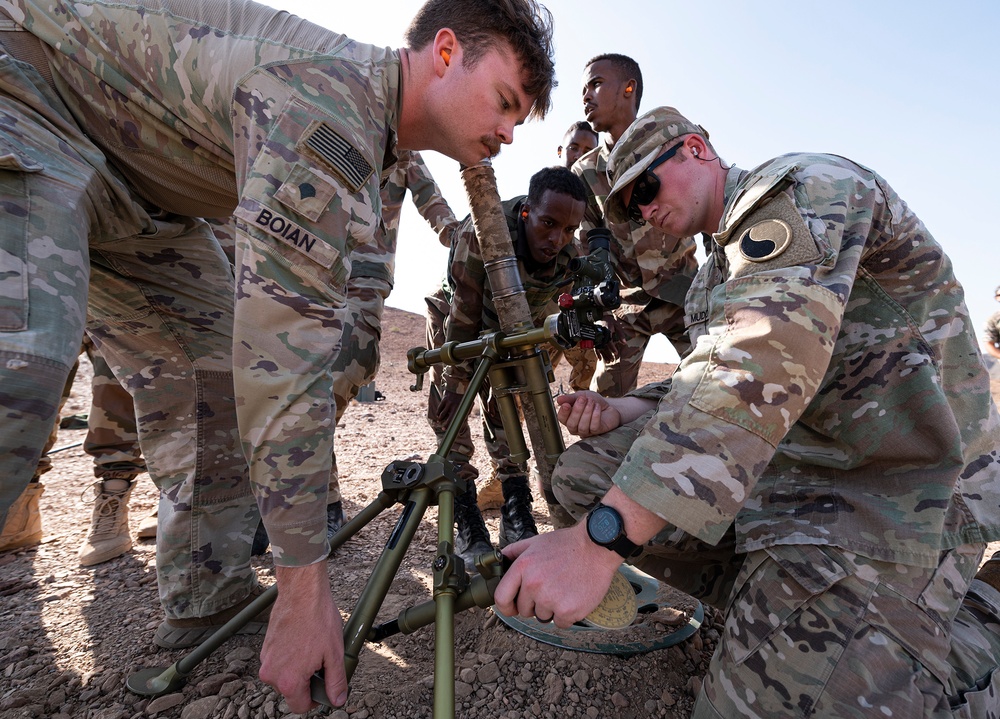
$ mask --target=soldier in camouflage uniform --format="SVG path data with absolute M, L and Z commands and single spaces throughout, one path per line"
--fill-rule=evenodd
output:
M 610 158 L 609 220 L 638 216 L 672 236 L 711 233 L 713 250 L 688 296 L 686 311 L 693 347 L 670 380 L 610 400 L 590 391 L 560 398 L 559 419 L 584 438 L 562 455 L 552 482 L 561 504 L 584 521 L 507 549 L 518 558 L 495 592 L 498 608 L 570 625 L 597 604 L 623 558 L 726 611 L 725 628 L 692 714 L 698 719 L 736 717 L 999 717 L 1000 704 L 1000 570 L 976 574 L 986 542 L 1000 538 L 1000 424 L 960 286 L 940 245 L 882 177 L 850 160 L 830 155 L 786 154 L 749 171 L 724 165 L 702 131 L 672 108 L 659 108 L 641 118 L 623 135 Z
M 610 189 L 607 175 L 608 159 L 619 137 L 636 118 L 643 88 L 641 72 L 634 60 L 621 54 L 604 54 L 591 59 L 585 68 L 583 80 L 583 103 L 586 116 L 596 130 L 606 133 L 604 141 L 593 151 L 580 158 L 573 167 L 590 189 L 591 195 L 580 235 L 584 241 L 588 232 L 596 227 L 608 227 L 614 239 L 611 246 L 622 291 L 622 305 L 608 317 L 613 339 L 599 351 L 600 359 L 591 388 L 606 396 L 619 397 L 635 387 L 644 352 L 651 336 L 662 333 L 682 357 L 690 347 L 684 327 L 683 307 L 685 295 L 697 270 L 694 239 L 673 237 L 639 220 L 611 221 L 605 217 L 604 201 Z
M 587 191 L 580 180 L 566 168 L 554 167 L 542 169 L 530 179 L 528 195 L 502 202 L 532 320 L 537 326 L 547 316 L 551 301 L 568 275 L 568 264 L 577 255 L 572 242 L 585 208 Z M 476 339 L 483 332 L 499 331 L 500 325 L 472 220 L 468 217 L 454 236 L 448 277 L 439 293 L 428 298 L 428 342 L 433 348 L 445 342 L 464 342 Z M 525 464 L 512 461 L 499 410 L 488 382 L 478 391 L 486 445 L 495 467 L 503 496 L 499 542 L 500 547 L 538 533 L 531 512 L 531 497 Z M 471 462 L 473 447 L 467 422 L 448 457 L 459 465 L 458 476 L 466 482 L 466 491 L 456 498 L 456 550 L 471 568 L 473 556 L 491 550 L 489 535 L 476 501 L 478 472 Z M 428 418 L 440 442 L 454 416 L 462 395 L 467 391 L 473 369 L 472 362 L 446 366 L 441 373 L 432 373 Z
M 553 369 L 557 367 L 560 361 L 565 358 L 571 369 L 569 381 L 570 387 L 577 392 L 589 388 L 597 366 L 597 355 L 593 348 L 578 346 L 567 349 L 552 345 L 549 349 Z M 564 167 L 571 168 L 578 159 L 595 148 L 600 137 L 586 121 L 574 122 L 564 135 L 563 144 L 558 147 L 557 153 Z M 553 314 L 559 311 L 558 304 L 554 301 L 546 313 Z M 587 248 L 576 242 L 578 254 L 587 254 Z
M 89 340 L 85 338 L 84 349 L 93 366 L 92 401 L 87 423 L 88 430 L 84 443 L 84 451 L 94 459 L 94 498 L 90 532 L 79 551 L 80 566 L 91 566 L 108 561 L 129 551 L 132 545 L 128 522 L 128 503 L 138 475 L 147 471 L 139 443 L 134 403 L 131 396 L 119 382 L 104 359 Z
M 983 338 L 986 349 L 990 356 L 1000 360 L 1000 310 L 989 317 L 985 326 Z M 1000 287 L 997 287 L 995 294 L 995 299 L 1000 302 Z
M 531 0 L 432 0 L 420 8 L 401 51 L 373 47 L 246 0 L 74 1 L 0 0 L 0 198 L 6 217 L 0 228 L 0 406 L 0 513 L 4 513 L 34 471 L 86 321 L 88 332 L 135 401 L 140 439 L 151 476 L 161 491 L 157 559 L 160 596 L 166 617 L 155 635 L 160 646 L 183 647 L 206 637 L 259 591 L 249 559 L 250 539 L 262 514 L 271 539 L 279 593 L 262 652 L 261 678 L 280 689 L 294 713 L 310 708 L 309 677 L 324 666 L 326 693 L 338 705 L 346 699 L 340 615 L 329 590 L 325 507 L 332 457 L 335 413 L 331 366 L 339 348 L 352 251 L 375 239 L 380 225 L 380 174 L 395 163 L 395 149 L 435 149 L 471 165 L 511 142 L 515 125 L 547 111 L 553 75 L 550 15 Z M 208 225 L 198 217 L 236 217 L 235 274 Z

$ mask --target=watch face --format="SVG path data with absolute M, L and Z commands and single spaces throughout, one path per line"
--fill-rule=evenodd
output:
M 603 545 L 611 544 L 622 532 L 622 523 L 617 511 L 610 507 L 598 506 L 591 514 L 587 526 L 589 532 L 594 542 Z

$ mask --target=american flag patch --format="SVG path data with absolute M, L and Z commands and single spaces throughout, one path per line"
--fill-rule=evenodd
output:
M 358 192 L 366 183 L 373 173 L 374 168 L 354 146 L 329 125 L 324 122 L 314 122 L 307 130 L 300 143 L 311 150 L 314 154 L 323 160 L 341 177 L 352 192 Z

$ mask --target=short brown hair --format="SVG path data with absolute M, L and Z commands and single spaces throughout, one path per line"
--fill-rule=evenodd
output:
M 404 36 L 409 48 L 420 50 L 432 42 L 438 31 L 444 28 L 450 28 L 462 44 L 464 52 L 463 66 L 471 70 L 489 49 L 498 48 L 501 40 L 507 42 L 520 61 L 527 77 L 523 88 L 526 93 L 534 98 L 529 116 L 538 119 L 543 119 L 551 106 L 551 91 L 556 85 L 554 74 L 552 17 L 547 8 L 534 0 L 428 0 L 416 14 Z

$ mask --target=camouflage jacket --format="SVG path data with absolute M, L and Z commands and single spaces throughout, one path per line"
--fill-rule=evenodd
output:
M 393 165 L 401 70 L 398 52 L 366 45 L 271 8 L 243 0 L 75 1 L 0 0 L 0 8 L 44 44 L 53 86 L 91 139 L 102 149 L 132 191 L 157 207 L 185 216 L 235 217 L 238 251 L 234 371 L 241 432 L 253 482 L 269 531 L 276 563 L 301 566 L 326 557 L 324 502 L 330 473 L 334 431 L 330 367 L 337 351 L 352 250 L 373 242 L 380 225 L 380 171 Z
M 399 150 L 397 163 L 383 176 L 380 193 L 382 204 L 381 225 L 372 243 L 357 246 L 351 254 L 352 267 L 348 290 L 349 296 L 360 278 L 370 278 L 383 281 L 387 284 L 386 297 L 392 286 L 395 263 L 396 242 L 402 206 L 408 189 L 416 208 L 438 236 L 443 246 L 449 246 L 451 233 L 457 228 L 459 222 L 450 208 L 420 154 L 415 151 Z
M 1000 310 L 989 317 L 984 328 L 983 338 L 986 343 L 992 345 L 1000 345 Z
M 606 197 L 611 188 L 607 177 L 608 158 L 613 147 L 606 135 L 600 145 L 578 159 L 572 168 L 588 188 L 588 205 L 578 235 L 581 251 L 586 253 L 586 233 L 596 227 L 608 227 L 613 235 L 612 251 L 623 290 L 639 288 L 646 294 L 622 292 L 634 304 L 645 304 L 653 297 L 682 307 L 685 295 L 697 270 L 695 238 L 674 238 L 649 225 L 608 223 L 605 219 L 603 205 Z M 678 327 L 667 333 L 671 339 L 683 335 L 683 327 Z
M 835 156 L 794 154 L 780 157 L 748 173 L 731 169 L 725 190 L 726 204 L 712 254 L 689 293 L 686 311 L 694 350 L 680 363 L 654 414 L 637 439 L 613 480 L 629 495 L 666 520 L 708 542 L 717 543 L 734 522 L 740 552 L 778 544 L 831 544 L 880 560 L 936 568 L 942 549 L 1000 538 L 1000 424 L 960 286 L 940 245 L 883 179 L 864 167 Z
M 450 312 L 445 324 L 446 341 L 462 342 L 476 339 L 484 332 L 499 331 L 500 325 L 471 216 L 465 219 L 453 238 L 449 275 L 446 281 L 446 295 L 450 302 Z M 546 316 L 563 280 L 569 276 L 568 265 L 577 254 L 575 247 L 569 243 L 550 264 L 528 270 L 533 264 L 527 249 L 523 222 L 520 216 L 521 207 L 525 197 L 521 196 L 501 203 L 519 264 L 518 268 L 533 323 L 537 326 Z M 471 363 L 446 367 L 443 373 L 445 390 L 464 392 L 472 373 Z

